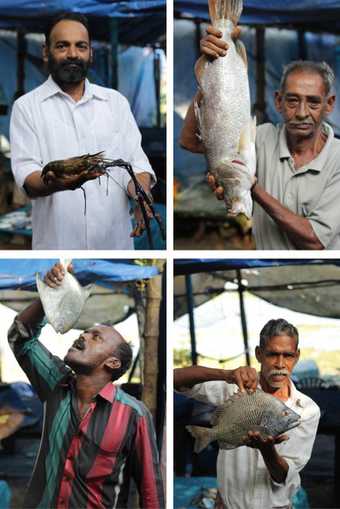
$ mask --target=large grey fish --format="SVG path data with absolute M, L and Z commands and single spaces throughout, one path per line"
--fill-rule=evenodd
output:
M 275 437 L 299 425 L 300 421 L 300 416 L 281 401 L 273 396 L 258 389 L 254 393 L 242 392 L 237 392 L 232 396 L 223 404 L 217 408 L 211 421 L 213 428 L 207 428 L 195 426 L 187 426 L 188 431 L 196 438 L 195 445 L 195 452 L 199 452 L 207 446 L 212 441 L 217 440 L 219 445 L 220 449 L 233 449 L 238 447 L 244 445 L 243 440 L 249 431 L 258 431 L 264 437 L 271 436 Z
M 255 141 L 256 123 L 251 117 L 249 85 L 247 71 L 247 59 L 245 47 L 238 39 L 235 43 L 230 36 L 237 23 L 243 8 L 242 0 L 209 0 L 209 12 L 212 24 L 216 28 L 222 32 L 222 39 L 227 42 L 229 46 L 226 56 L 218 58 L 211 62 L 205 56 L 201 56 L 195 66 L 195 72 L 202 98 L 199 103 L 195 103 L 195 112 L 199 130 L 199 135 L 204 147 L 209 170 L 224 189 L 225 202 L 228 215 L 234 216 L 243 213 L 250 219 L 252 212 L 252 202 L 250 190 L 256 169 Z
M 59 260 L 64 267 L 65 271 L 65 275 L 61 285 L 56 288 L 52 288 L 44 283 L 39 274 L 36 274 L 36 283 L 37 287 L 44 311 L 48 321 L 53 327 L 57 333 L 65 333 L 71 329 L 76 323 L 80 315 L 86 301 L 90 294 L 92 284 L 82 288 L 78 281 L 72 274 L 68 272 L 67 268 L 71 261 L 69 260 Z

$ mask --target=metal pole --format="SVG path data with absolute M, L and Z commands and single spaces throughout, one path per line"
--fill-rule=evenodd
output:
M 15 93 L 15 100 L 25 94 L 25 61 L 27 49 L 27 42 L 25 36 L 25 32 L 21 27 L 17 31 L 17 89 Z
M 257 123 L 260 124 L 265 121 L 266 114 L 265 91 L 266 82 L 265 79 L 265 30 L 262 26 L 256 29 L 256 93 L 256 99 L 255 110 L 257 119 Z
M 111 53 L 110 57 L 111 65 L 111 88 L 118 90 L 118 21 L 112 18 L 109 22 L 110 24 L 110 37 Z
M 187 303 L 189 318 L 190 333 L 191 343 L 191 356 L 193 365 L 197 365 L 196 337 L 195 336 L 194 313 L 194 301 L 192 287 L 191 274 L 185 276 L 186 284 L 186 291 Z
M 305 35 L 305 31 L 303 29 L 299 29 L 297 32 L 298 36 L 298 42 L 299 58 L 302 60 L 306 60 L 307 58 L 307 47 Z
M 246 362 L 247 366 L 250 366 L 250 359 L 248 343 L 248 336 L 246 316 L 245 308 L 244 303 L 244 295 L 245 288 L 242 283 L 242 279 L 241 270 L 237 268 L 238 291 L 239 295 L 240 307 L 240 313 L 241 323 L 244 341 L 245 352 L 246 358 Z
M 156 96 L 156 104 L 157 112 L 156 110 L 157 115 L 156 120 L 156 127 L 159 128 L 161 127 L 161 120 L 160 97 L 160 91 L 161 73 L 161 69 L 160 56 L 158 51 L 157 48 L 153 48 L 154 64 L 154 77 Z

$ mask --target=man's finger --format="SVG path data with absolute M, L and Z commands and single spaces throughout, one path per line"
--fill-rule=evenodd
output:
M 215 189 L 215 194 L 217 199 L 219 200 L 223 200 L 224 198 L 224 191 L 223 187 L 219 186 Z
M 225 55 L 229 47 L 229 44 L 225 41 L 212 35 L 209 35 L 201 41 L 204 43 L 212 49 L 221 50 L 225 52 Z
M 235 374 L 235 381 L 236 385 L 238 385 L 240 391 L 242 392 L 246 392 L 245 389 L 242 378 L 240 372 L 236 371 Z
M 216 182 L 214 177 L 209 172 L 207 175 L 207 182 L 212 191 L 215 191 L 216 189 Z
M 208 25 L 208 26 L 206 30 L 207 33 L 215 36 L 216 37 L 221 38 L 223 34 L 222 33 L 220 30 L 212 26 L 213 25 Z

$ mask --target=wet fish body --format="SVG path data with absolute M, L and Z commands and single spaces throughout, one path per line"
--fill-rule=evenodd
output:
M 233 449 L 243 445 L 243 440 L 249 431 L 258 431 L 264 437 L 271 436 L 275 437 L 299 425 L 300 421 L 300 416 L 281 401 L 273 396 L 259 389 L 252 393 L 247 393 L 238 392 L 232 396 L 222 405 L 217 408 L 213 416 L 211 423 L 213 427 L 209 428 L 194 426 L 187 426 L 188 431 L 196 438 L 195 447 L 195 452 L 199 452 L 207 446 L 212 441 L 217 440 L 219 445 L 220 449 Z
M 204 56 L 199 59 L 195 67 L 195 73 L 202 96 L 200 103 L 195 105 L 195 111 L 199 129 L 199 135 L 204 146 L 209 170 L 224 189 L 226 207 L 229 215 L 244 213 L 247 217 L 251 217 L 252 205 L 250 190 L 256 167 L 255 142 L 255 124 L 251 117 L 250 110 L 250 97 L 247 70 L 247 60 L 245 48 L 240 41 L 235 42 L 231 39 L 231 34 L 237 23 L 242 11 L 243 5 L 242 0 L 209 0 L 209 9 L 212 25 L 223 33 L 222 39 L 228 43 L 227 55 L 216 59 L 211 62 Z
M 38 273 L 36 275 L 36 284 L 45 314 L 48 321 L 57 332 L 62 334 L 67 332 L 75 325 L 79 318 L 85 303 L 91 292 L 92 285 L 82 287 L 74 276 L 67 271 L 67 267 L 71 261 L 61 261 L 65 270 L 65 276 L 60 286 L 56 288 L 52 288 L 45 284 Z

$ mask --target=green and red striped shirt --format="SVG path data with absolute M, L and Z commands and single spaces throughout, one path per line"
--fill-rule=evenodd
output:
M 38 340 L 41 328 L 32 332 L 22 323 L 16 319 L 10 329 L 8 335 L 10 345 L 17 359 L 45 406 L 44 423 L 40 448 L 24 504 L 25 509 L 111 509 L 128 507 L 128 484 L 131 477 L 135 479 L 140 497 L 140 507 L 144 509 L 164 509 L 163 491 L 154 430 L 151 415 L 143 403 L 128 395 L 118 387 L 110 382 L 96 395 L 83 419 L 79 414 L 76 395 L 74 373 L 61 359 L 51 354 Z

